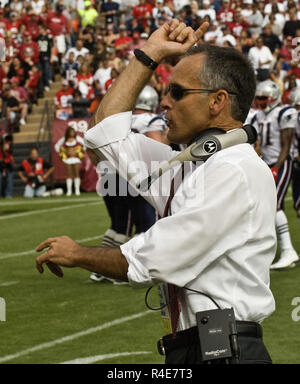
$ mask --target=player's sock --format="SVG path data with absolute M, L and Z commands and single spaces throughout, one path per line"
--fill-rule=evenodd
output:
M 112 229 L 108 229 L 105 233 L 102 240 L 101 244 L 101 248 L 102 247 L 110 248 L 115 247 L 114 241 L 114 237 L 117 233 L 113 230 Z
M 113 230 L 112 229 L 108 229 L 104 234 L 102 240 L 102 241 L 100 246 L 106 248 L 115 248 L 116 246 L 114 242 L 114 237 L 117 233 Z M 94 272 L 90 275 L 90 279 L 97 282 L 103 282 L 108 281 L 112 282 L 115 280 L 107 278 L 106 277 Z
M 67 196 L 71 196 L 72 194 L 72 187 L 73 179 L 71 178 L 67 178 L 66 181 L 67 192 L 66 194 Z
M 114 237 L 114 241 L 115 247 L 119 247 L 123 244 L 130 240 L 130 237 L 126 235 L 118 233 L 116 233 Z
M 294 249 L 292 244 L 290 235 L 289 230 L 287 218 L 283 210 L 279 210 L 276 214 L 276 226 L 277 234 L 281 252 L 288 249 Z
M 131 238 L 126 235 L 122 234 L 120 234 L 111 229 L 108 229 L 105 233 L 102 240 L 101 245 L 101 247 L 110 248 L 115 248 L 119 247 L 130 239 Z M 96 273 L 92 273 L 90 276 L 90 280 L 91 279 L 98 282 L 108 280 L 112 282 L 117 285 L 120 285 L 127 284 L 129 283 L 125 282 L 119 280 L 107 278 L 101 275 Z
M 81 182 L 80 178 L 75 178 L 74 181 L 75 191 L 75 193 L 78 197 L 80 194 L 80 186 Z

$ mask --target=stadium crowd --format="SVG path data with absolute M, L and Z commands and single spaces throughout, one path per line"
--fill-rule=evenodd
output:
M 299 85 L 300 77 L 300 65 L 293 55 L 298 41 L 292 39 L 300 36 L 300 2 L 289 1 L 217 0 L 130 0 L 109 0 L 105 2 L 76 0 L 51 2 L 40 0 L 22 1 L 2 0 L 0 12 L 0 35 L 2 46 L 5 40 L 6 51 L 2 53 L 0 72 L 1 116 L 8 118 L 11 132 L 16 131 L 18 124 L 24 124 L 33 104 L 47 91 L 56 73 L 60 73 L 63 79 L 62 86 L 55 99 L 56 117 L 62 119 L 79 116 L 90 116 L 95 110 L 100 100 L 120 72 L 125 68 L 133 54 L 134 48 L 141 48 L 149 35 L 163 23 L 175 16 L 195 29 L 205 21 L 210 22 L 210 27 L 204 38 L 208 43 L 226 46 L 232 46 L 248 55 L 253 63 L 259 81 L 270 78 L 280 86 L 283 102 L 290 103 L 289 95 L 292 88 Z M 154 87 L 160 96 L 164 94 L 176 60 L 168 60 L 159 66 L 153 75 L 150 85 Z

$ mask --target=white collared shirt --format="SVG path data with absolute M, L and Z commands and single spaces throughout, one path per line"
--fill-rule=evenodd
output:
M 171 203 L 171 215 L 158 221 L 146 232 L 132 239 L 120 248 L 129 263 L 128 277 L 130 284 L 135 287 L 149 286 L 161 282 L 171 283 L 181 287 L 186 287 L 209 294 L 222 308 L 233 307 L 237 319 L 260 322 L 274 311 L 275 303 L 269 284 L 269 268 L 275 256 L 276 246 L 275 218 L 276 210 L 276 191 L 273 177 L 268 167 L 257 155 L 249 144 L 241 144 L 223 150 L 213 155 L 203 164 L 185 163 L 185 177 L 182 183 L 178 182 L 181 166 L 175 167 L 175 195 Z M 130 132 L 131 112 L 125 112 L 108 117 L 87 132 L 85 136 L 85 145 L 109 160 L 119 171 L 122 176 L 134 183 L 147 177 L 151 171 L 151 161 L 169 160 L 177 154 L 169 147 L 146 137 Z M 212 301 L 204 296 L 181 288 L 179 296 L 181 309 L 178 329 L 183 330 L 196 324 L 195 312 L 216 308 Z M 166 174 L 151 185 L 150 192 L 145 198 L 158 210 L 161 217 L 169 194 L 171 178 Z M 132 165 L 136 160 L 140 160 L 139 171 L 135 172 Z

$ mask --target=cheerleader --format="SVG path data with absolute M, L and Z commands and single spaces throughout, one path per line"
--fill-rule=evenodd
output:
M 59 155 L 60 159 L 66 164 L 67 178 L 66 177 L 67 196 L 72 196 L 72 185 L 74 179 L 75 195 L 80 196 L 80 166 L 81 162 L 84 157 L 84 142 L 82 137 L 76 134 L 75 128 L 68 127 L 66 131 L 65 136 L 58 141 L 55 146 L 55 150 Z

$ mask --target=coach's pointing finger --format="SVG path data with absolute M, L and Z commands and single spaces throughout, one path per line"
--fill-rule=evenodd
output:
M 36 248 L 36 251 L 39 252 L 48 247 L 54 242 L 55 242 L 57 238 L 48 238 L 48 239 L 39 244 Z

